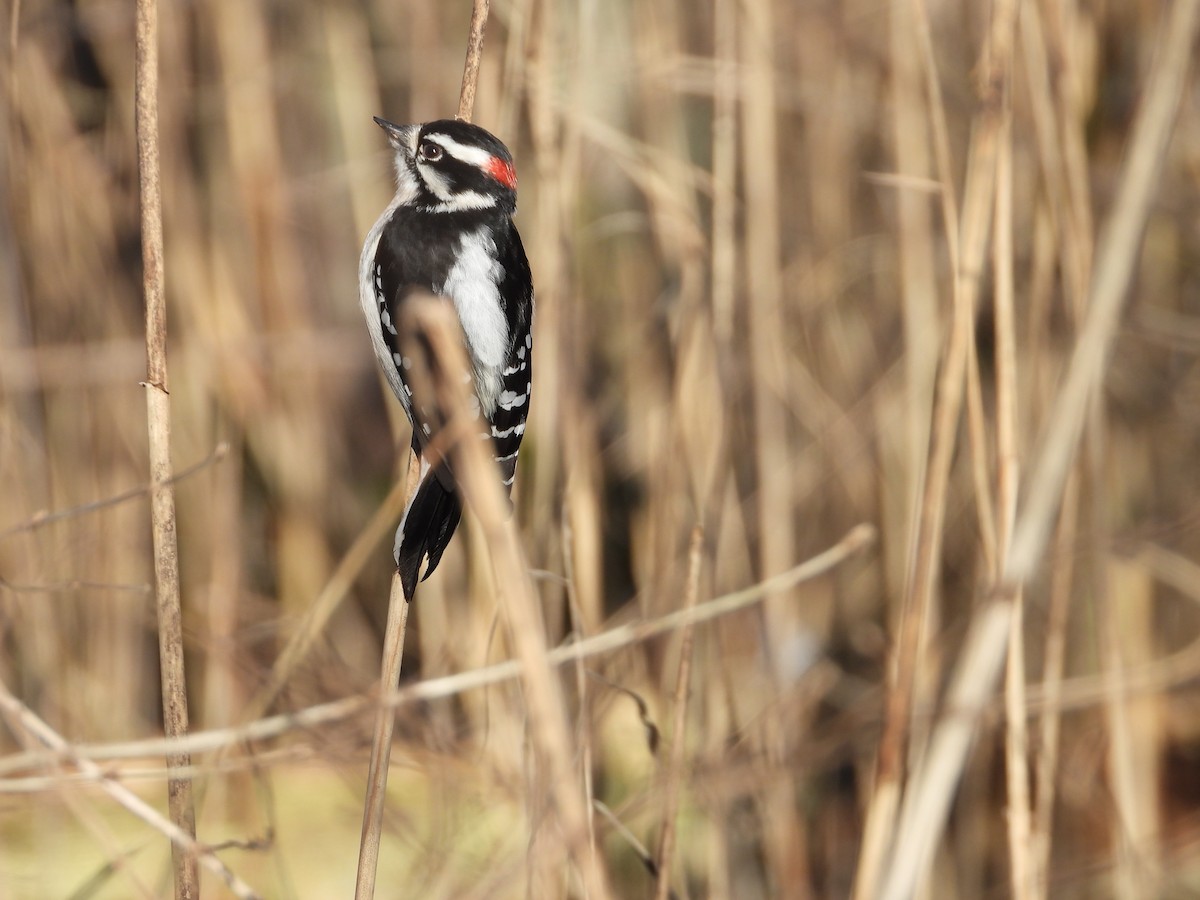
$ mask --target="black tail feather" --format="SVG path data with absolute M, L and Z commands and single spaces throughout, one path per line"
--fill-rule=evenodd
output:
M 434 571 L 460 520 L 461 506 L 456 493 L 447 489 L 434 473 L 429 473 L 422 481 L 405 514 L 396 537 L 395 558 L 406 600 L 411 600 L 417 585 L 422 562 L 427 563 L 422 581 Z

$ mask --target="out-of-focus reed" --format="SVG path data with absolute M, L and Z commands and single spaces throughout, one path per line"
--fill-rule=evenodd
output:
M 681 635 L 659 636 L 563 670 L 579 774 L 591 793 L 654 857 L 669 807 L 677 806 L 668 881 L 679 897 L 848 896 L 862 867 L 871 804 L 897 802 L 925 748 L 942 685 L 1003 561 L 1020 477 L 1058 423 L 1049 412 L 1086 313 L 1098 233 L 1120 189 L 1122 158 L 1171 3 L 931 3 L 634 0 L 607 4 L 496 0 L 474 116 L 513 147 L 521 177 L 519 221 L 538 285 L 535 405 L 518 481 L 517 519 L 552 644 L 660 615 L 761 581 L 832 545 L 860 521 L 878 526 L 877 548 L 742 612 L 695 626 L 686 714 L 677 719 Z M 390 195 L 390 162 L 370 115 L 417 122 L 454 112 L 470 3 L 210 2 L 162 5 L 160 98 L 174 466 L 212 460 L 177 483 L 182 586 L 194 728 L 237 724 L 318 596 L 334 605 L 326 626 L 285 682 L 275 712 L 366 694 L 375 680 L 391 563 L 386 540 L 341 566 L 405 463 L 402 418 L 380 387 L 354 295 L 360 240 Z M 1101 395 L 1091 407 L 1049 551 L 1028 584 L 1008 695 L 985 719 L 931 869 L 937 898 L 1188 896 L 1200 884 L 1197 677 L 1200 433 L 1196 96 L 1184 95 Z M 7 3 L 0 83 L 0 680 L 73 746 L 132 740 L 160 733 L 147 496 L 91 507 L 148 481 L 133 106 L 133 5 Z M 548 789 L 532 778 L 523 694 L 509 682 L 400 708 L 379 881 L 410 897 L 520 896 L 541 865 Z M 234 873 L 267 896 L 344 897 L 352 880 L 372 716 L 362 714 L 193 758 L 202 798 L 199 835 Z M 0 757 L 0 895 L 65 896 L 94 880 L 97 897 L 159 892 L 168 842 L 66 768 L 7 767 Z M 405 670 L 409 680 L 469 670 L 511 656 L 478 526 L 468 523 L 415 603 Z M 630 841 L 601 816 L 592 825 L 616 896 L 652 896 L 656 886 Z M 163 801 L 162 757 L 102 762 L 145 799 Z M 1026 735 L 1013 734 L 1022 692 Z M 910 695 L 895 694 L 898 661 Z M 4 731 L 6 755 L 24 746 Z

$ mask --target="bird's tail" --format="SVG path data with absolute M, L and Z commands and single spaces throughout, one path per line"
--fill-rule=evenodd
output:
M 424 580 L 434 571 L 460 520 L 461 506 L 457 494 L 443 484 L 436 471 L 426 469 L 420 484 L 403 517 L 396 534 L 394 554 L 406 600 L 412 600 L 418 580 Z M 424 574 L 420 575 L 421 564 L 425 562 Z

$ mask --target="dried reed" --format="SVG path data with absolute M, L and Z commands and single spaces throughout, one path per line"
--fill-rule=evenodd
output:
M 136 122 L 146 329 L 147 374 L 144 386 L 146 390 L 150 464 L 150 495 L 164 728 L 168 737 L 186 736 L 189 726 L 188 700 L 186 686 L 175 496 L 171 458 L 171 431 L 166 348 L 167 342 L 162 205 L 159 157 L 158 101 L 158 17 L 156 0 L 139 0 L 136 7 Z M 171 821 L 181 833 L 194 842 L 196 826 L 191 780 L 171 777 L 167 784 Z M 176 900 L 199 900 L 198 863 L 187 842 L 172 840 Z M 168 768 L 188 768 L 192 761 L 187 753 L 175 753 L 167 756 Z
M 534 406 L 518 475 L 515 524 L 533 583 L 503 598 L 492 567 L 499 535 L 468 521 L 409 619 L 403 686 L 379 685 L 390 577 L 382 544 L 404 499 L 392 448 L 408 443 L 399 405 L 385 402 L 353 293 L 358 245 L 391 187 L 372 112 L 424 121 L 456 108 L 471 7 L 467 3 L 159 4 L 159 135 L 179 583 L 192 729 L 163 738 L 150 497 L 145 344 L 137 166 L 135 12 L 93 2 L 44 7 L 12 0 L 0 57 L 0 678 L 10 691 L 0 749 L 0 896 L 162 894 L 173 845 L 169 819 L 129 816 L 173 780 L 195 782 L 203 896 L 227 892 L 219 866 L 267 897 L 344 896 L 359 851 L 363 780 L 377 719 L 393 725 L 389 798 L 378 836 L 378 894 L 446 898 L 583 896 L 585 872 L 613 895 L 742 898 L 926 892 L 939 898 L 1189 896 L 1198 880 L 1194 758 L 1200 730 L 1192 695 L 1200 664 L 1194 561 L 1200 557 L 1195 280 L 1199 122 L 1191 86 L 1151 78 L 1189 46 L 1193 1 L 973 3 L 637 0 L 631 3 L 492 2 L 475 116 L 511 146 L 522 170 L 519 221 L 538 289 Z M 541 621 L 521 650 L 510 609 L 531 597 Z M 683 610 L 696 581 L 692 533 L 704 529 L 694 611 Z M 693 626 L 684 704 L 680 643 Z M 665 734 L 661 751 L 648 746 L 646 722 Z M 27 730 L 32 713 L 59 739 Z
M 380 681 L 380 708 L 377 718 L 367 782 L 355 893 L 356 900 L 372 900 L 374 893 L 395 719 L 394 711 L 381 700 L 398 687 L 401 672 L 409 607 L 412 597 L 406 596 L 398 570 L 393 573 L 384 634 Z M 489 8 L 489 0 L 474 0 L 457 117 L 470 122 L 473 110 Z M 410 449 L 403 493 L 406 507 L 415 495 L 419 482 L 419 460 Z M 323 623 L 314 617 L 313 623 L 318 629 Z

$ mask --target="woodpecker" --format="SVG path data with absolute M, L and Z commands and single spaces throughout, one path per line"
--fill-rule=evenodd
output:
M 397 530 L 394 554 L 406 598 L 411 598 L 417 583 L 432 574 L 460 519 L 461 507 L 452 471 L 444 462 L 433 468 L 423 452 L 431 437 L 430 425 L 415 407 L 405 371 L 411 362 L 403 355 L 398 327 L 401 307 L 412 289 L 425 289 L 452 302 L 463 329 L 479 413 L 485 422 L 502 483 L 510 492 L 531 398 L 534 292 L 528 262 L 515 223 L 517 179 L 511 154 L 502 142 L 481 127 L 455 119 L 400 126 L 375 116 L 394 151 L 397 189 L 393 199 L 367 235 L 359 263 L 360 301 L 376 356 L 390 387 L 412 424 L 412 449 L 420 462 L 419 483 Z

